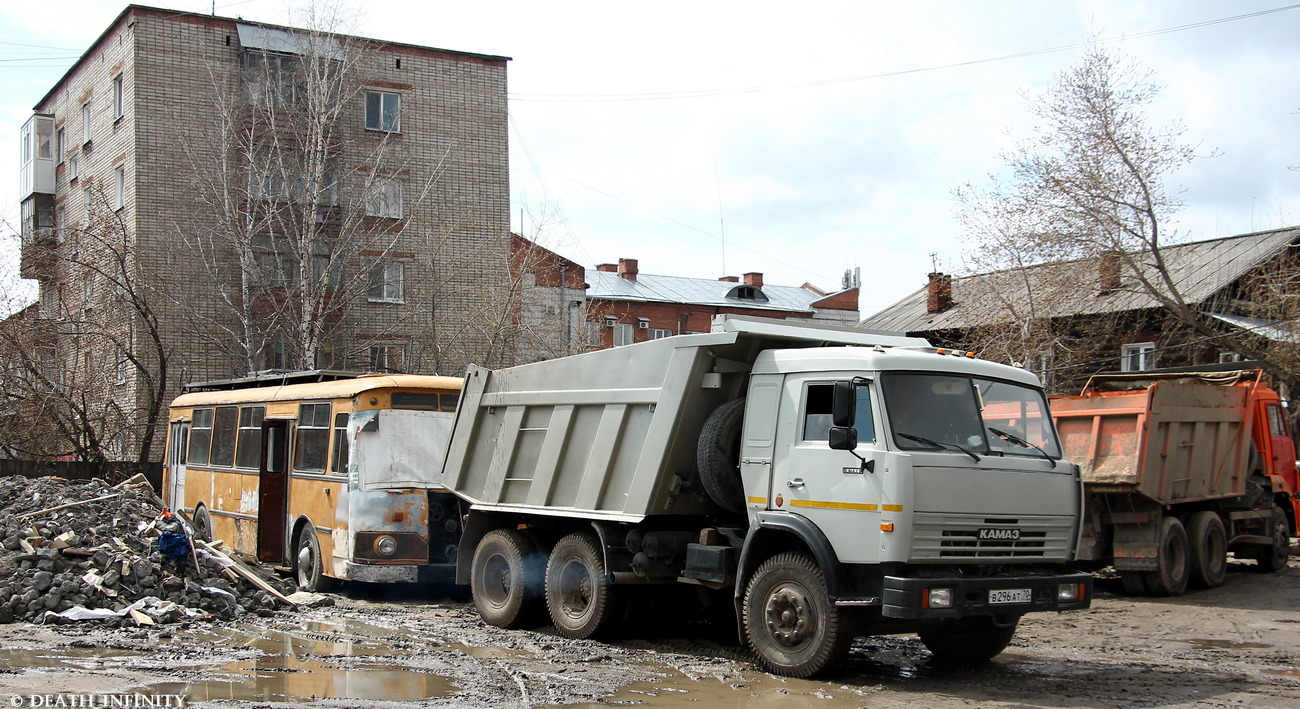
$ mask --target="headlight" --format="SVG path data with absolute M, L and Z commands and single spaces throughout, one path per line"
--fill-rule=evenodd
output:
M 1081 585 L 1076 583 L 1063 583 L 1058 586 L 1058 601 L 1063 602 L 1075 602 L 1080 600 L 1080 589 Z
M 380 536 L 374 543 L 374 547 L 377 553 L 383 556 L 391 556 L 395 554 L 397 550 L 397 542 L 392 536 Z
M 932 609 L 951 608 L 953 600 L 951 588 L 940 588 L 936 589 L 927 589 L 924 601 L 923 606 Z

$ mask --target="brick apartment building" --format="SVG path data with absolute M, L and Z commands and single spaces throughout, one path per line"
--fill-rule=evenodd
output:
M 38 317 L 55 342 L 41 354 L 41 375 L 58 386 L 83 392 L 120 416 L 118 430 L 101 432 L 128 459 L 147 432 L 162 430 L 146 410 L 170 399 L 182 383 L 238 376 L 263 368 L 326 368 L 460 374 L 469 360 L 492 367 L 514 363 L 510 340 L 501 330 L 510 272 L 506 66 L 509 59 L 130 5 L 34 107 L 34 115 L 21 130 L 22 276 L 39 281 Z

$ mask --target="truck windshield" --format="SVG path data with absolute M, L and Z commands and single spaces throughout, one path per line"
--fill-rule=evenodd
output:
M 1038 389 L 1003 381 L 949 374 L 889 373 L 882 378 L 882 387 L 895 447 L 908 450 L 961 449 L 983 453 L 1059 458 L 1061 454 L 1044 396 Z

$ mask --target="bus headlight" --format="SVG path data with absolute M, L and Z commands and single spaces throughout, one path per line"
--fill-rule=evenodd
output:
M 396 553 L 398 546 L 397 542 L 393 537 L 385 535 L 377 538 L 374 543 L 374 549 L 380 556 L 391 557 Z

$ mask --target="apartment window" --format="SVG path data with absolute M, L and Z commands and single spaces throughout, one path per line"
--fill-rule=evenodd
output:
M 400 110 L 401 96 L 395 93 L 375 92 L 367 92 L 365 96 L 366 104 L 365 124 L 367 129 L 380 131 L 395 132 L 400 131 Z
M 66 139 L 64 127 L 60 127 L 56 133 L 55 147 L 56 151 L 55 158 L 57 164 L 61 164 L 64 162 L 66 146 L 65 139 Z
M 403 368 L 404 352 L 402 345 L 374 345 L 369 348 L 370 371 L 383 372 L 401 372 Z
M 91 103 L 85 103 L 82 108 L 82 138 L 83 144 L 91 142 Z
M 376 181 L 370 185 L 367 196 L 366 205 L 366 215 L 385 218 L 403 218 L 403 196 L 402 183 L 396 179 L 385 179 Z
M 403 303 L 404 263 L 380 263 L 372 267 L 370 275 L 368 298 L 371 302 L 380 302 Z
M 669 337 L 673 335 L 672 331 L 669 329 L 662 329 L 650 328 L 648 331 L 648 340 L 655 340 Z
M 297 432 L 294 469 L 298 471 L 324 472 L 326 466 L 330 429 L 330 404 L 326 403 L 300 404 Z
M 116 368 L 116 374 L 115 381 L 116 385 L 121 386 L 127 384 L 127 367 L 128 361 L 124 358 L 117 359 Z
M 69 180 L 74 181 L 78 179 L 79 175 L 79 155 L 73 155 L 68 160 L 69 167 L 68 168 Z
M 613 331 L 613 346 L 619 346 L 628 345 L 634 342 L 635 327 L 631 324 L 621 324 L 614 324 Z
M 126 189 L 126 179 L 125 166 L 118 166 L 114 171 L 114 191 L 113 195 L 114 199 L 114 209 L 120 209 L 125 205 Z
M 93 209 L 93 190 L 88 184 L 83 190 L 83 205 L 84 207 L 82 223 L 83 228 L 89 225 Z
M 259 52 L 247 52 L 244 56 L 245 78 L 250 104 L 270 108 L 279 105 L 290 105 L 295 101 L 296 78 L 299 68 L 299 59 L 293 56 Z
M 116 121 L 124 116 L 124 83 L 122 74 L 119 74 L 113 78 L 113 114 Z
M 1121 370 L 1127 372 L 1142 371 L 1154 368 L 1155 343 L 1150 342 L 1123 344 L 1121 355 Z

